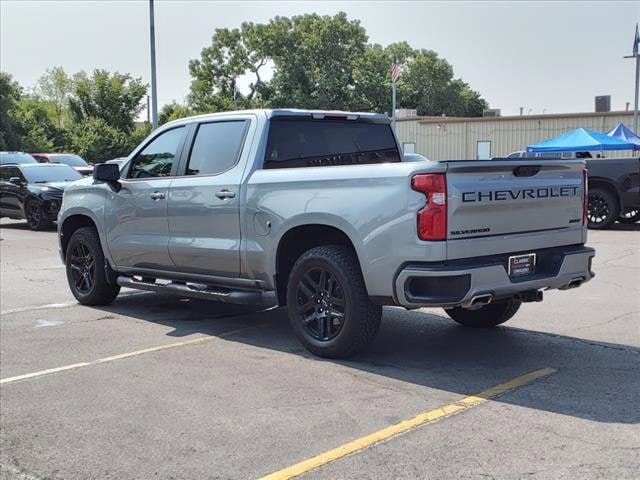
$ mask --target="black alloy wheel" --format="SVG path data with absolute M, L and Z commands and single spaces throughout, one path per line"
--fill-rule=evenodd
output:
M 588 195 L 588 227 L 594 229 L 602 229 L 609 226 L 619 218 L 619 208 L 617 200 L 611 192 L 602 188 L 594 188 L 589 190 Z
M 51 224 L 45 217 L 45 214 L 38 202 L 31 200 L 33 201 L 29 201 L 26 207 L 26 218 L 28 222 L 29 226 L 32 230 L 41 230 Z
M 107 277 L 107 270 L 111 271 L 112 278 L 117 275 L 107 263 L 102 250 L 99 236 L 97 230 L 93 227 L 81 227 L 72 234 L 68 242 L 65 254 L 65 259 L 67 280 L 71 291 L 75 298 L 83 305 L 105 305 L 111 303 L 117 296 L 121 287 L 115 282 Z
M 327 245 L 312 248 L 301 254 L 292 267 L 287 279 L 286 298 L 289 320 L 294 333 L 307 350 L 322 357 L 329 358 L 347 358 L 367 348 L 373 341 L 380 327 L 382 315 L 382 307 L 372 302 L 368 295 L 356 253 L 350 247 L 339 245 Z
M 73 245 L 70 259 L 71 273 L 73 280 L 75 289 L 82 294 L 88 294 L 91 290 L 95 282 L 95 261 L 88 246 L 82 242 L 78 242 Z
M 325 267 L 317 266 L 307 271 L 298 282 L 296 295 L 297 301 L 296 309 L 302 326 L 311 337 L 319 341 L 324 342 L 334 339 L 340 332 L 344 324 L 345 314 L 345 302 L 343 289 L 335 275 Z

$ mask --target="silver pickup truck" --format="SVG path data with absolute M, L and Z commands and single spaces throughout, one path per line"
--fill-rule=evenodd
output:
M 302 343 L 315 354 L 334 358 L 351 356 L 371 343 L 380 327 L 383 304 L 411 308 L 440 306 L 456 322 L 469 327 L 491 327 L 511 319 L 523 302 L 541 301 L 543 289 L 572 289 L 593 278 L 591 266 L 594 250 L 584 246 L 587 236 L 585 202 L 586 171 L 582 160 L 402 161 L 402 153 L 387 117 L 378 114 L 289 110 L 231 112 L 187 118 L 164 125 L 143 142 L 122 165 L 97 164 L 93 177 L 76 181 L 66 188 L 58 221 L 59 244 L 71 291 L 81 304 L 94 305 L 111 303 L 123 287 L 243 304 L 286 306 L 293 330 Z

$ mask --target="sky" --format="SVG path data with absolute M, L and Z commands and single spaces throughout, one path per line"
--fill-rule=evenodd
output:
M 467 82 L 504 115 L 516 115 L 523 108 L 525 114 L 584 112 L 594 111 L 594 96 L 611 95 L 612 110 L 624 110 L 627 101 L 633 109 L 635 62 L 621 57 L 631 54 L 636 22 L 640 21 L 640 1 L 524 2 L 318 1 L 278 2 L 274 1 L 234 2 L 155 0 L 158 90 L 159 106 L 175 100 L 182 103 L 188 93 L 190 82 L 188 65 L 210 41 L 214 29 L 219 27 L 238 28 L 243 21 L 265 22 L 277 15 L 290 16 L 307 13 L 332 14 L 343 11 L 352 19 L 358 19 L 367 31 L 370 42 L 384 45 L 405 40 L 413 47 L 432 49 L 451 63 L 456 76 Z M 148 2 L 144 0 L 92 0 L 58 1 L 0 0 L 0 70 L 10 73 L 22 86 L 31 87 L 47 68 L 60 65 L 69 73 L 98 68 L 132 74 L 150 83 Z

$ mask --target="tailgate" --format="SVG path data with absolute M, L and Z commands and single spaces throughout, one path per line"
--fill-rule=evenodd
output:
M 447 171 L 448 209 L 447 258 L 460 258 L 528 250 L 570 244 L 584 243 L 583 212 L 583 176 L 584 162 L 580 160 L 553 160 L 516 159 L 504 160 L 449 162 Z

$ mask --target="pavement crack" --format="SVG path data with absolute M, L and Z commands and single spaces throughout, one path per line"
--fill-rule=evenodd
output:
M 632 451 L 639 450 L 640 446 L 633 446 L 629 447 L 625 446 L 614 446 L 609 444 L 605 444 L 598 442 L 588 440 L 581 436 L 569 435 L 560 433 L 551 428 L 546 428 L 541 425 L 538 425 L 538 428 L 542 431 L 553 436 L 566 440 L 576 441 L 582 444 L 586 444 L 602 448 L 602 449 L 609 450 Z
M 573 332 L 589 328 L 605 325 L 625 317 L 629 315 L 636 314 L 640 314 L 640 311 L 631 311 L 633 312 L 629 312 L 622 314 L 618 315 L 610 319 L 603 322 L 586 325 L 570 330 L 569 331 Z
M 608 265 L 612 262 L 617 261 L 615 260 L 620 260 L 627 257 L 632 256 L 636 253 L 635 252 L 634 250 L 629 249 L 627 250 L 623 250 L 623 254 L 619 256 L 610 259 L 603 262 L 601 265 Z
M 635 354 L 640 356 L 640 349 L 636 347 L 615 344 L 611 344 L 577 338 L 562 334 L 556 334 L 548 332 L 535 331 L 512 327 L 509 328 L 525 335 L 537 335 L 554 338 L 555 339 L 583 344 L 608 349 L 621 351 Z

